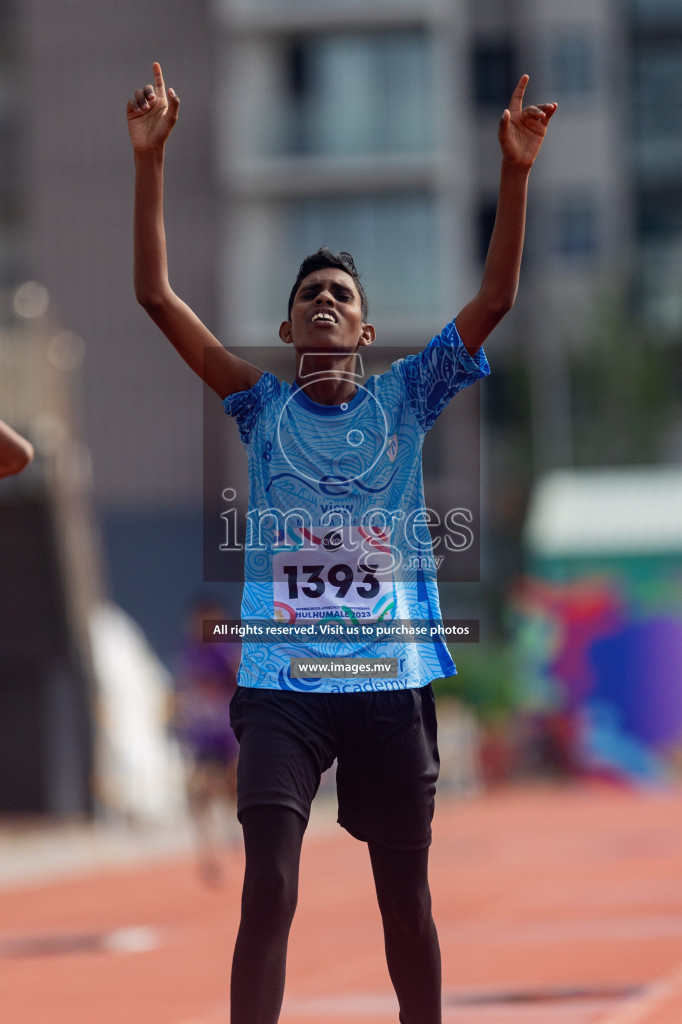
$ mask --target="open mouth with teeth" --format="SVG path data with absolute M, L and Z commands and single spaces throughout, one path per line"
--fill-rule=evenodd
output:
M 337 324 L 337 319 L 331 312 L 323 311 L 317 311 L 311 318 L 311 323 L 332 324 Z

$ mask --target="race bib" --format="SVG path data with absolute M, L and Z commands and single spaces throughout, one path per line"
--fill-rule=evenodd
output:
M 334 529 L 322 528 L 316 531 L 305 531 L 301 548 L 273 552 L 273 586 L 274 600 L 273 619 L 282 622 L 319 622 L 326 620 L 354 623 L 390 620 L 394 614 L 395 606 L 390 539 L 386 533 L 376 531 L 371 535 L 360 526 Z

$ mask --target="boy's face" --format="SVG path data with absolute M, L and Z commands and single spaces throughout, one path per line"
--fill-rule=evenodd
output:
M 335 351 L 347 353 L 356 351 L 358 347 L 371 344 L 375 335 L 373 326 L 363 322 L 360 296 L 352 276 L 338 267 L 326 267 L 312 272 L 303 279 L 295 295 L 291 312 L 291 319 L 281 324 L 279 334 L 282 341 L 294 345 L 295 351 Z

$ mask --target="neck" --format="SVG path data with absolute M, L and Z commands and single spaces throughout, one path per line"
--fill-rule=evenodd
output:
M 356 376 L 356 353 L 305 353 L 305 359 L 300 356 L 296 382 L 311 400 L 321 405 L 340 405 L 351 400 L 357 392 L 357 386 L 353 378 Z

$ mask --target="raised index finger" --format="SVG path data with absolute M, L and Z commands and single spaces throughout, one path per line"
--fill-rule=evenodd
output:
M 521 76 L 521 77 L 513 93 L 510 101 L 509 108 L 511 113 L 520 113 L 522 108 L 523 99 L 526 88 L 529 81 L 529 76 L 525 74 Z
M 153 66 L 154 86 L 156 94 L 159 99 L 165 98 L 165 86 L 161 66 L 158 62 L 154 62 Z

